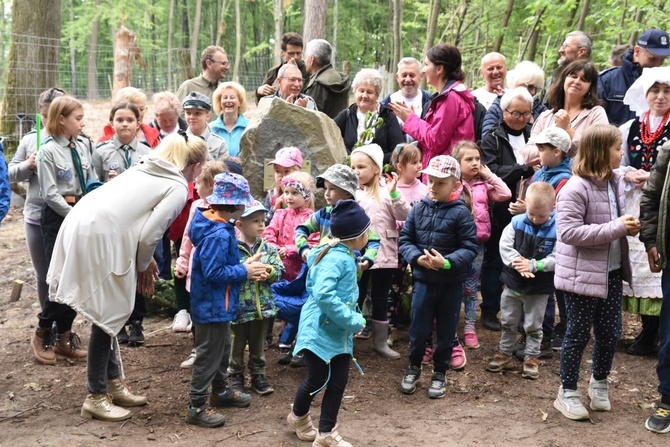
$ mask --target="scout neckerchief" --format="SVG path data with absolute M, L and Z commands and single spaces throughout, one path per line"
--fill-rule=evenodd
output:
M 120 149 L 123 151 L 124 161 L 125 170 L 128 170 L 132 165 L 132 159 L 130 154 L 130 150 L 133 148 L 129 145 L 124 145 L 126 144 L 122 145 Z
M 75 168 L 78 176 L 81 189 L 82 195 L 86 193 L 86 183 L 82 167 L 80 158 L 77 150 L 76 149 L 76 145 L 75 141 L 71 139 L 68 144 L 69 149 L 70 149 L 73 162 Z

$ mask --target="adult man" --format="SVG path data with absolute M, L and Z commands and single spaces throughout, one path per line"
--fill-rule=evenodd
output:
M 471 92 L 483 106 L 488 109 L 496 98 L 504 93 L 504 83 L 507 72 L 506 59 L 502 54 L 496 52 L 492 52 L 487 54 L 481 59 L 480 72 L 485 81 L 485 85 Z
M 558 66 L 546 80 L 545 87 L 540 97 L 541 102 L 548 104 L 547 92 L 556 79 L 560 78 L 561 73 L 566 66 L 577 59 L 590 59 L 592 48 L 592 42 L 590 37 L 585 33 L 581 31 L 574 31 L 567 34 L 563 43 L 559 49 L 559 57 L 557 61 Z
M 608 69 L 601 73 L 598 82 L 598 95 L 605 103 L 605 107 L 610 123 L 618 126 L 635 117 L 635 113 L 630 110 L 623 102 L 624 95 L 628 89 L 642 73 L 642 68 L 658 67 L 662 65 L 666 57 L 670 55 L 670 38 L 667 32 L 653 28 L 646 31 L 641 35 L 633 49 L 629 49 L 623 57 L 621 66 Z
M 276 93 L 263 97 L 262 99 L 268 98 L 269 99 L 276 97 L 283 99 L 295 105 L 306 108 L 310 110 L 318 110 L 316 103 L 313 98 L 301 93 L 304 81 L 300 69 L 295 65 L 288 63 L 282 66 L 278 71 L 278 75 L 276 80 L 278 88 Z
M 257 102 L 264 97 L 276 93 L 277 88 L 274 84 L 278 77 L 279 70 L 286 64 L 293 64 L 301 70 L 301 75 L 305 83 L 309 76 L 306 69 L 304 61 L 302 60 L 303 50 L 303 39 L 299 34 L 290 32 L 283 35 L 281 41 L 281 51 L 282 63 L 268 71 L 262 84 L 256 91 Z
M 318 110 L 333 118 L 348 105 L 351 85 L 348 75 L 339 72 L 333 68 L 332 63 L 333 52 L 332 47 L 326 40 L 316 39 L 307 43 L 305 55 L 305 62 L 307 71 L 310 75 L 307 85 L 304 89 L 304 93 L 312 97 L 316 102 Z
M 221 79 L 225 78 L 226 74 L 230 67 L 230 63 L 224 49 L 218 46 L 208 46 L 201 54 L 200 62 L 202 70 L 201 76 L 184 81 L 180 86 L 176 94 L 180 104 L 189 93 L 194 91 L 205 95 L 211 98 Z

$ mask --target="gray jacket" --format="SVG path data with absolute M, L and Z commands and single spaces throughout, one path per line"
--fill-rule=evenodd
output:
M 28 188 L 23 213 L 26 219 L 39 223 L 41 215 L 41 211 L 44 201 L 40 194 L 40 189 L 37 174 L 37 166 L 33 169 L 28 168 L 28 157 L 36 151 L 36 133 L 33 131 L 25 135 L 21 140 L 15 154 L 8 167 L 10 182 L 19 182 L 28 180 Z M 44 141 L 47 137 L 45 130 L 41 130 L 41 141 Z

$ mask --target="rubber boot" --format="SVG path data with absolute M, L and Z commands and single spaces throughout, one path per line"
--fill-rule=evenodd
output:
M 388 359 L 399 359 L 401 354 L 389 348 L 387 342 L 389 331 L 389 323 L 386 321 L 382 322 L 382 321 L 371 320 L 373 332 L 372 338 L 373 343 L 372 350 L 376 352 L 381 356 Z
M 627 348 L 626 351 L 629 355 L 642 356 L 647 356 L 655 354 L 656 345 L 658 338 L 659 323 L 660 319 L 656 316 L 641 315 L 642 326 L 642 330 L 639 336 L 634 343 Z

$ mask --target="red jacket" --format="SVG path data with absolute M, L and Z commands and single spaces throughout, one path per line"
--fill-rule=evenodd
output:
M 156 129 L 147 124 L 141 123 L 140 127 L 146 138 L 148 143 L 152 149 L 156 148 L 160 141 L 159 137 L 161 133 Z M 103 129 L 103 135 L 98 139 L 97 143 L 110 140 L 115 134 L 114 130 L 111 124 L 107 124 Z

